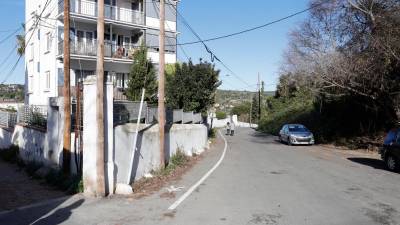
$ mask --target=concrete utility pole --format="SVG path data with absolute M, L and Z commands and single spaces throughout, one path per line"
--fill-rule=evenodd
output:
M 105 134 L 104 127 L 104 25 L 104 0 L 98 0 L 98 16 L 97 27 L 98 47 L 97 51 L 98 55 L 97 60 L 97 87 L 96 102 L 96 106 L 97 138 L 97 156 L 96 160 L 97 180 L 97 196 L 105 196 L 105 177 L 104 179 L 105 171 L 105 160 L 104 162 L 105 147 L 104 138 L 105 140 L 104 132 Z
M 160 13 L 159 11 L 160 19 L 160 24 L 159 47 L 159 76 L 158 99 L 158 121 L 159 125 L 160 147 L 160 161 L 161 159 L 160 166 L 161 168 L 165 167 L 165 110 L 165 101 L 164 103 L 165 95 L 165 0 L 160 0 Z
M 64 50 L 64 82 L 63 86 L 64 106 L 64 118 L 63 141 L 63 170 L 65 174 L 70 174 L 71 150 L 71 104 L 70 81 L 70 0 L 64 0 L 64 42 L 63 46 Z

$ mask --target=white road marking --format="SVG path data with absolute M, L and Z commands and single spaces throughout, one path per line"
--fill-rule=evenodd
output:
M 221 133 L 222 132 L 218 131 L 219 135 L 223 138 L 225 145 L 223 152 L 219 160 L 203 177 L 196 183 L 191 187 L 189 188 L 187 192 L 186 192 L 176 201 L 167 209 L 169 210 L 175 210 L 186 198 L 190 196 L 194 190 L 206 180 L 219 166 L 222 162 L 225 156 L 227 148 L 227 142 L 225 138 Z

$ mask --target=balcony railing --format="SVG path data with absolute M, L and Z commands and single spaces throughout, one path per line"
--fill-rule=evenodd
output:
M 117 45 L 112 43 L 106 40 L 104 46 L 105 54 L 104 52 L 105 57 L 111 58 L 128 59 L 133 59 L 133 55 L 136 50 L 141 47 L 134 45 L 130 44 L 122 45 Z M 70 55 L 91 56 L 97 56 L 97 39 L 89 42 L 70 42 Z M 63 54 L 63 41 L 60 41 L 58 47 L 58 54 Z
M 140 11 L 123 8 L 116 6 L 105 5 L 105 19 L 113 20 L 133 24 L 144 25 L 144 13 Z M 97 17 L 97 2 L 85 0 L 70 0 L 70 12 L 73 13 L 93 17 Z M 59 6 L 59 13 L 63 13 L 63 6 L 65 1 L 61 0 Z

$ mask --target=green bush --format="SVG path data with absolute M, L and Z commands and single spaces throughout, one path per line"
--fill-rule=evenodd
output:
M 226 113 L 221 111 L 217 111 L 216 114 L 216 118 L 219 120 L 226 119 L 227 118 L 227 114 Z
M 31 117 L 29 118 L 28 125 L 33 126 L 42 127 L 46 127 L 47 120 L 46 119 L 41 113 L 36 111 L 32 111 L 31 113 Z
M 210 128 L 209 134 L 209 138 L 216 138 L 216 132 L 217 132 L 216 128 L 212 128 L 211 130 Z

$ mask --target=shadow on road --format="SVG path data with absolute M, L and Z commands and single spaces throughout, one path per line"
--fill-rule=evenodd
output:
M 379 159 L 369 158 L 352 157 L 350 158 L 346 158 L 349 160 L 356 163 L 368 166 L 373 168 L 382 170 L 386 170 L 385 165 L 383 161 Z
M 82 199 L 79 200 L 73 203 L 68 206 L 61 208 L 55 211 L 55 212 L 51 214 L 46 217 L 42 218 L 32 224 L 38 225 L 42 225 L 41 224 L 45 225 L 50 224 L 59 224 L 68 220 L 68 219 L 72 214 L 72 210 L 77 208 L 83 204 L 84 200 Z
M 69 205 L 58 209 L 50 214 L 48 213 L 50 212 L 58 207 L 68 199 L 60 199 L 45 204 L 31 207 L 18 209 L 6 212 L 0 216 L 0 224 L 6 224 L 10 225 L 17 224 L 59 224 L 68 220 L 68 219 L 72 214 L 72 210 L 77 208 L 83 204 L 84 199 L 80 199 L 73 202 Z

